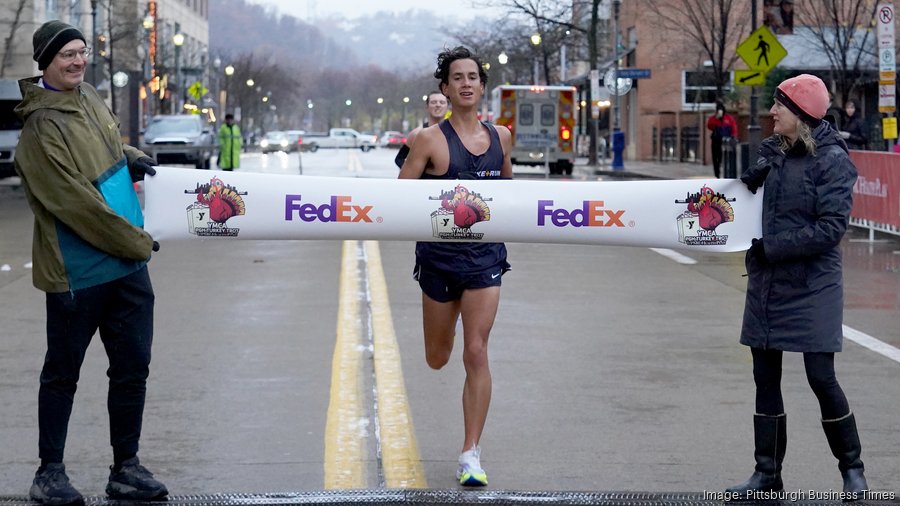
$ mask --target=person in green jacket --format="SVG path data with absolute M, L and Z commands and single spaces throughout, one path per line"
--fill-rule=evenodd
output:
M 240 129 L 238 125 L 234 124 L 234 116 L 229 112 L 225 117 L 225 122 L 220 128 L 218 134 L 218 140 L 220 149 L 217 161 L 217 166 L 227 172 L 240 167 L 240 156 L 242 144 L 242 138 Z
M 81 367 L 93 335 L 98 331 L 109 360 L 108 408 L 113 462 L 105 493 L 112 499 L 152 500 L 165 497 L 169 492 L 137 459 L 152 344 L 154 295 L 147 268 L 151 253 L 160 247 L 143 228 L 143 216 L 133 182 L 156 174 L 155 161 L 136 148 L 121 143 L 119 122 L 92 85 L 82 82 L 91 52 L 80 30 L 55 19 L 40 26 L 33 36 L 33 57 L 43 75 L 19 80 L 23 100 L 15 109 L 24 122 L 14 161 L 34 216 L 33 247 L 33 284 L 46 293 L 47 349 L 40 377 L 38 412 L 40 464 L 28 495 L 33 501 L 52 506 L 85 503 L 82 495 L 68 482 L 63 459 L 69 420 Z

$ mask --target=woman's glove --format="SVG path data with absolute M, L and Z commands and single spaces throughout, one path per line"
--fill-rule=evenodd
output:
M 754 238 L 751 242 L 751 247 L 749 248 L 749 252 L 750 256 L 754 257 L 760 265 L 767 265 L 768 261 L 765 254 L 765 250 L 762 238 L 758 239 Z
M 750 192 L 756 194 L 758 188 L 762 186 L 769 172 L 772 168 L 779 169 L 783 165 L 785 157 L 785 153 L 781 150 L 780 143 L 777 136 L 772 136 L 763 140 L 758 149 L 758 159 L 755 166 L 741 176 L 741 181 L 744 182 Z

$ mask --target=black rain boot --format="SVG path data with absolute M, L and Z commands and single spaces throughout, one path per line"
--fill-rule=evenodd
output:
M 861 444 L 859 438 L 854 414 L 851 412 L 842 418 L 831 420 L 822 420 L 822 425 L 832 453 L 839 460 L 839 467 L 843 480 L 843 492 L 850 494 L 845 500 L 851 501 L 861 499 L 864 491 L 869 490 L 864 474 L 864 465 L 860 458 L 861 452 Z
M 782 463 L 786 452 L 786 414 L 773 415 L 775 416 L 754 414 L 754 430 L 755 450 L 754 455 L 756 462 L 755 471 L 746 482 L 726 489 L 726 493 L 732 494 L 737 499 L 750 498 L 746 496 L 748 492 L 779 492 L 783 490 L 783 484 L 781 476 Z

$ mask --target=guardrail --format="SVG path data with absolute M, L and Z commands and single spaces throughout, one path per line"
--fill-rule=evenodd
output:
M 869 240 L 874 240 L 874 231 L 900 235 L 900 154 L 893 153 L 850 150 L 850 157 L 858 171 L 858 178 L 853 190 L 853 207 L 850 220 L 851 225 L 869 229 Z

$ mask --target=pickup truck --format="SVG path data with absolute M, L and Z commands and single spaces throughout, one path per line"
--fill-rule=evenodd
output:
M 304 151 L 310 151 L 314 152 L 321 148 L 358 148 L 366 152 L 376 147 L 376 140 L 375 136 L 362 134 L 353 129 L 347 128 L 332 128 L 327 134 L 323 133 L 314 133 L 308 132 L 302 135 L 299 142 L 300 149 Z

